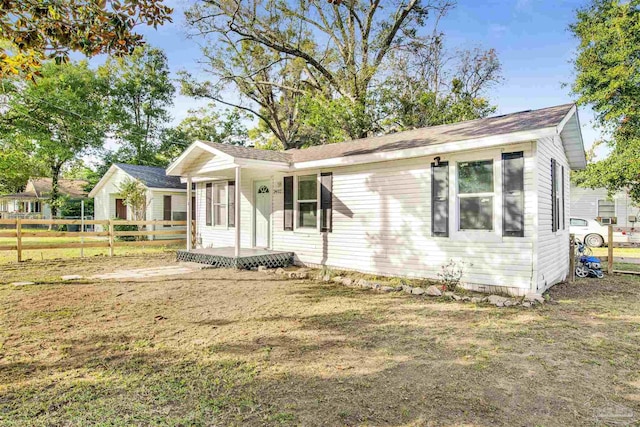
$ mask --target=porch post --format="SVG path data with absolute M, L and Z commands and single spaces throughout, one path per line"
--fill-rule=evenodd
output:
M 235 173 L 235 257 L 240 257 L 241 237 L 241 214 L 240 216 L 241 208 L 241 170 L 240 166 L 236 166 Z
M 192 199 L 192 178 L 187 176 L 187 222 L 186 243 L 187 241 L 186 248 L 189 252 L 192 248 Z

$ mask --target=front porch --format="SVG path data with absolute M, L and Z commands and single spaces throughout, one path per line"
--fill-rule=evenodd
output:
M 191 261 L 223 268 L 251 269 L 262 265 L 271 268 L 283 267 L 292 263 L 293 252 L 274 251 L 260 248 L 270 248 L 272 244 L 272 211 L 274 190 L 271 178 L 273 173 L 289 170 L 288 156 L 283 153 L 207 142 L 196 141 L 166 170 L 168 176 L 179 176 L 186 185 L 188 201 L 192 200 L 193 191 L 197 192 L 195 206 L 187 202 L 187 217 L 192 218 L 192 209 L 196 209 L 196 230 L 192 230 L 192 222 L 187 222 L 187 235 L 196 237 L 187 241 L 186 250 L 179 251 L 176 258 L 180 261 Z
M 211 265 L 218 268 L 226 268 L 249 269 L 256 268 L 259 266 L 264 266 L 270 268 L 286 267 L 292 263 L 294 254 L 291 252 L 274 251 L 265 249 L 241 248 L 239 255 L 236 255 L 236 247 L 221 247 L 219 248 L 205 248 L 177 251 L 177 261 L 194 262 Z

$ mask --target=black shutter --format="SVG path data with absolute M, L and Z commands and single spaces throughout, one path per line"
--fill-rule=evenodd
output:
M 448 162 L 441 162 L 437 165 L 432 162 L 431 169 L 431 178 L 432 183 L 431 188 L 432 224 L 432 235 L 435 236 L 447 237 L 449 234 L 449 173 Z
M 321 209 L 321 231 L 332 232 L 332 172 L 328 172 L 326 173 L 321 173 L 321 195 L 320 199 Z
M 556 195 L 557 191 L 556 184 L 556 163 L 555 159 L 551 159 L 551 206 L 552 232 L 557 232 L 557 217 L 558 213 L 557 210 Z
M 283 178 L 284 192 L 284 230 L 293 230 L 293 210 L 294 206 L 293 197 L 293 176 L 287 176 Z
M 206 186 L 206 204 L 205 208 L 206 218 L 206 225 L 211 227 L 212 223 L 212 183 L 207 183 Z
M 235 204 L 236 206 L 235 199 L 235 181 L 229 181 L 228 184 L 228 227 L 235 227 Z
M 170 195 L 167 195 L 163 196 L 163 218 L 165 221 L 169 221 L 173 218 L 171 216 L 172 214 L 172 208 L 171 206 L 172 198 Z
M 562 197 L 561 202 L 562 224 L 562 228 L 564 231 L 565 227 L 565 181 L 564 166 L 562 166 L 561 169 L 561 174 L 562 172 L 561 179 L 562 190 L 561 193 Z
M 503 236 L 524 237 L 524 161 L 523 152 L 516 152 L 512 153 L 502 153 L 502 165 L 503 215 Z

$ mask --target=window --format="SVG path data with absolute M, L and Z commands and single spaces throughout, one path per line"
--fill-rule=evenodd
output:
M 588 226 L 588 222 L 586 220 L 574 218 L 570 218 L 570 226 L 577 226 L 584 227 Z
M 318 203 L 317 198 L 317 175 L 306 175 L 298 177 L 298 196 L 297 200 L 298 216 L 298 228 L 317 228 Z
M 187 212 L 175 211 L 177 212 L 172 212 L 172 220 L 177 221 L 186 221 L 187 217 Z
M 213 226 L 226 226 L 226 209 L 227 205 L 226 192 L 226 183 L 217 183 L 213 185 L 213 200 L 212 204 L 213 208 Z
M 458 191 L 459 213 L 459 230 L 493 230 L 493 204 L 494 196 L 493 173 L 493 160 L 486 160 L 484 161 L 462 162 L 458 164 Z
M 598 200 L 597 213 L 597 217 L 604 219 L 607 218 L 615 218 L 615 202 L 607 200 Z

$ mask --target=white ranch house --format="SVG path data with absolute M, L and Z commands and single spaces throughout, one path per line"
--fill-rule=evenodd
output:
M 133 165 L 117 163 L 112 165 L 102 178 L 90 192 L 88 196 L 94 198 L 94 215 L 96 220 L 117 219 L 133 219 L 131 209 L 125 205 L 119 193 L 121 185 L 128 179 L 139 180 L 146 188 L 147 207 L 145 220 L 174 220 L 183 221 L 187 219 L 187 193 L 186 186 L 179 178 L 172 176 L 167 176 L 163 167 Z M 169 239 L 172 236 L 161 236 Z
M 464 286 L 481 291 L 501 290 L 517 295 L 541 292 L 566 278 L 569 268 L 569 170 L 585 168 L 586 161 L 576 106 L 570 104 L 559 106 L 321 146 L 277 152 L 199 141 L 192 144 L 167 170 L 167 175 L 183 177 L 189 194 L 195 182 L 196 204 L 196 247 L 183 252 L 182 257 L 210 263 L 222 256 L 233 259 L 291 252 L 297 264 L 355 270 L 373 274 L 436 279 L 442 265 L 451 259 L 464 263 Z

